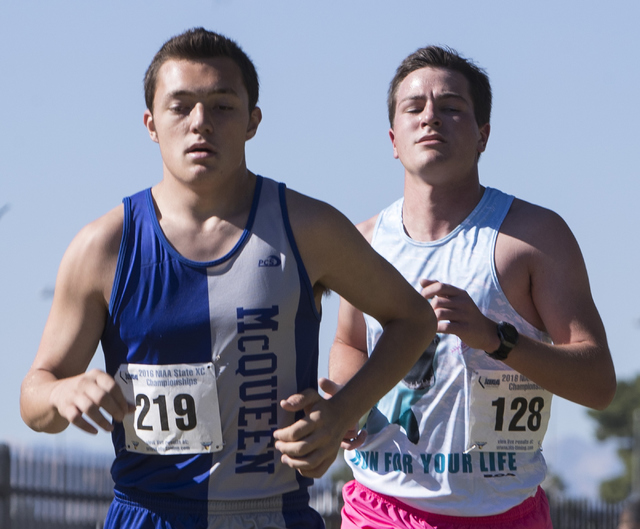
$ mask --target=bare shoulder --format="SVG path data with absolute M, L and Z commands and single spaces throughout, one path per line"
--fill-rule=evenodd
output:
M 301 257 L 310 280 L 316 294 L 316 302 L 319 303 L 319 296 L 328 290 L 328 286 L 323 284 L 320 279 L 323 274 L 324 267 L 322 263 L 326 254 L 332 251 L 328 233 L 332 233 L 336 236 L 335 243 L 339 245 L 339 241 L 343 233 L 346 220 L 338 210 L 324 202 L 287 188 L 286 193 L 287 210 L 292 232 Z
M 557 239 L 562 239 L 566 237 L 574 238 L 570 230 L 563 218 L 552 210 L 530 203 L 520 199 L 515 199 L 504 221 L 500 231 L 503 233 L 513 236 L 524 242 L 549 243 L 553 243 Z
M 76 235 L 65 252 L 58 272 L 52 305 L 32 369 L 46 369 L 61 378 L 78 374 L 84 371 L 92 358 L 103 330 L 116 267 L 123 226 L 124 208 L 120 206 L 87 225 Z
M 86 258 L 97 263 L 105 259 L 116 258 L 118 254 L 123 231 L 124 219 L 124 207 L 120 205 L 87 225 L 79 232 L 73 240 L 69 248 L 74 252 L 81 253 Z
M 317 221 L 325 218 L 329 219 L 335 213 L 339 212 L 327 203 L 286 187 L 286 195 L 287 209 L 291 222 L 299 225 L 311 227 Z
M 521 200 L 515 199 L 500 229 L 496 249 L 496 263 L 500 273 L 500 266 L 507 260 L 512 263 L 525 260 L 529 273 L 534 273 L 536 269 L 545 264 L 549 266 L 552 262 L 561 263 L 565 266 L 582 261 L 582 255 L 577 242 L 571 230 L 562 217 L 552 210 Z
M 354 225 L 347 217 L 334 207 L 327 203 L 292 190 L 287 189 L 286 193 L 287 207 L 290 221 L 298 245 L 304 245 L 308 238 L 312 238 L 317 242 L 333 240 L 337 242 L 352 236 L 357 231 Z
M 314 230 L 316 235 L 323 233 L 331 234 L 331 228 L 338 228 L 338 233 L 332 233 L 335 237 L 345 232 L 351 234 L 356 228 L 366 240 L 370 241 L 378 215 L 354 226 L 350 220 L 338 210 L 327 203 L 287 188 L 286 197 L 290 220 L 298 231 L 307 230 Z
M 564 319 L 558 312 L 574 310 L 577 299 L 584 306 L 592 304 L 587 273 L 582 254 L 574 235 L 562 217 L 553 211 L 516 198 L 513 203 L 500 229 L 495 250 L 495 264 L 499 282 L 505 294 L 514 308 L 532 325 L 551 332 L 554 326 L 552 320 L 559 321 Z
M 290 191 L 287 196 L 292 231 L 310 280 L 317 294 L 321 289 L 334 291 L 359 311 L 370 315 L 383 325 L 394 320 L 417 319 L 427 322 L 433 315 L 430 306 L 416 290 L 406 282 L 399 272 L 376 252 L 349 219 L 330 205 Z
M 375 216 L 356 225 L 357 228 L 369 243 L 371 243 L 373 236 L 374 231 L 378 217 L 376 214 Z
M 111 283 L 114 277 L 123 230 L 124 220 L 124 207 L 120 205 L 87 225 L 75 236 L 64 255 L 60 269 L 59 282 L 72 277 L 76 287 L 92 291 L 98 291 L 105 295 L 110 294 Z
M 292 231 L 312 285 L 334 290 L 334 281 L 340 282 L 341 271 L 352 266 L 372 251 L 368 243 L 350 220 L 334 207 L 326 203 L 291 190 L 287 189 L 286 199 Z

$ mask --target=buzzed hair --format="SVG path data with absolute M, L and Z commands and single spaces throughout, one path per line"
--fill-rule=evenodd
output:
M 166 42 L 156 54 L 146 72 L 144 79 L 144 90 L 145 102 L 149 111 L 153 112 L 153 102 L 156 90 L 158 72 L 163 64 L 170 60 L 177 60 L 200 61 L 220 57 L 230 58 L 240 69 L 244 85 L 248 94 L 250 113 L 256 107 L 259 96 L 259 82 L 256 69 L 252 61 L 236 42 L 220 34 L 206 30 L 200 27 L 190 29 L 179 35 L 173 37 Z
M 472 61 L 463 57 L 453 49 L 447 47 L 433 46 L 428 46 L 419 49 L 404 59 L 398 68 L 390 84 L 387 98 L 389 122 L 392 129 L 395 116 L 397 91 L 403 80 L 412 72 L 425 67 L 442 68 L 458 72 L 467 79 L 474 110 L 474 116 L 478 126 L 482 126 L 490 122 L 492 103 L 492 95 L 490 83 L 487 73 Z

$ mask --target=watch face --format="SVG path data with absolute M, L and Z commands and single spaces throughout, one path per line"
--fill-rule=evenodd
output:
M 506 322 L 500 322 L 498 326 L 498 330 L 501 338 L 503 342 L 507 342 L 512 348 L 517 343 L 518 337 L 518 333 L 514 326 Z
M 486 352 L 490 357 L 501 361 L 506 360 L 510 352 L 517 343 L 519 334 L 516 328 L 508 322 L 500 322 L 497 326 L 497 333 L 501 342 L 499 347 L 495 352 Z

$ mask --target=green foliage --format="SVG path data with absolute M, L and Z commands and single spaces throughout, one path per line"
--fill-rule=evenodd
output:
M 603 500 L 609 502 L 617 502 L 625 500 L 631 492 L 632 484 L 632 455 L 634 428 L 634 412 L 640 408 L 640 374 L 635 379 L 628 381 L 618 380 L 616 396 L 608 408 L 603 411 L 589 410 L 588 415 L 597 422 L 596 436 L 598 440 L 603 441 L 607 439 L 617 439 L 619 448 L 617 453 L 624 465 L 624 471 L 621 475 L 605 481 L 600 484 L 600 495 Z
M 600 497 L 603 501 L 610 503 L 617 503 L 625 500 L 631 494 L 631 477 L 627 473 L 618 477 L 601 482 L 599 489 Z
M 632 488 L 632 454 L 630 449 L 618 449 L 618 455 L 622 460 L 624 464 L 624 474 L 605 481 L 600 484 L 599 491 L 601 499 L 610 503 L 617 503 L 625 500 L 630 495 Z
M 612 437 L 617 438 L 621 438 L 629 443 L 633 436 L 633 413 L 635 409 L 640 408 L 640 375 L 633 380 L 629 381 L 618 381 L 616 395 L 609 407 L 603 411 L 589 410 L 587 414 L 598 423 L 598 427 L 596 431 L 596 436 L 601 441 Z

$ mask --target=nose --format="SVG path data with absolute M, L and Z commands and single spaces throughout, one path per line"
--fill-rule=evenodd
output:
M 441 121 L 434 104 L 428 100 L 421 114 L 421 127 L 429 126 L 430 127 L 437 127 L 441 125 Z
M 213 130 L 212 122 L 209 114 L 203 104 L 199 102 L 193 108 L 191 112 L 191 131 L 203 134 L 210 134 Z

